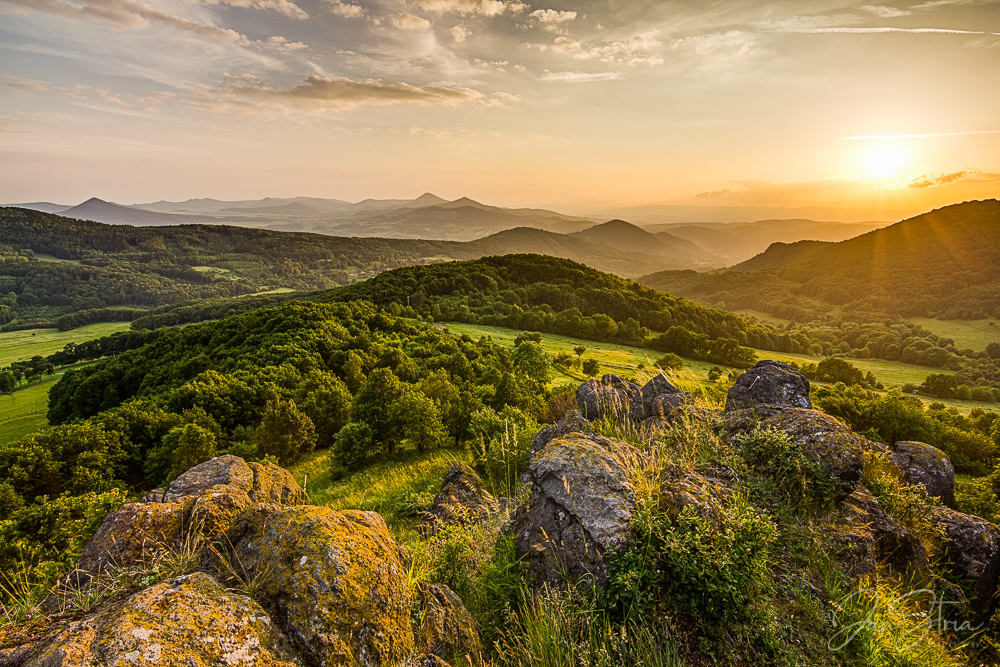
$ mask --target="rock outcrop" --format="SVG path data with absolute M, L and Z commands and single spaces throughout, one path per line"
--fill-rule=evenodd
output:
M 948 567 L 956 579 L 971 583 L 973 609 L 983 623 L 990 617 L 997 603 L 995 596 L 1000 580 L 1000 530 L 990 522 L 978 517 L 965 514 L 939 506 L 934 512 L 933 519 L 944 528 L 946 539 L 944 547 Z
M 955 508 L 955 471 L 949 457 L 941 450 L 925 443 L 901 441 L 893 444 L 893 462 L 900 471 L 904 480 L 910 484 L 918 484 L 924 486 L 930 496 L 940 497 L 942 504 Z
M 629 414 L 631 400 L 641 391 L 638 386 L 616 375 L 607 374 L 602 377 L 601 381 L 591 380 L 582 384 L 577 388 L 576 397 L 580 412 L 586 419 L 623 418 Z
M 269 502 L 287 505 L 301 505 L 309 501 L 306 494 L 285 470 L 273 464 L 247 463 L 235 456 L 224 455 L 199 464 L 176 478 L 165 491 L 159 490 L 147 494 L 143 502 L 126 504 L 106 518 L 82 553 L 79 568 L 96 574 L 110 567 L 142 566 L 194 539 L 211 541 L 221 536 L 239 515 L 254 504 Z
M 630 408 L 631 417 L 637 421 L 644 421 L 649 419 L 669 417 L 673 411 L 690 400 L 690 394 L 679 389 L 675 386 L 662 374 L 658 374 L 646 383 L 632 398 Z
M 844 424 L 835 418 L 815 410 L 796 408 L 786 408 L 759 422 L 759 428 L 770 428 L 785 434 L 791 442 L 798 444 L 809 459 L 819 464 L 826 474 L 835 481 L 834 499 L 840 501 L 848 497 L 860 483 L 864 469 L 864 452 L 873 449 L 886 449 L 854 433 Z
M 529 453 L 529 458 L 532 457 L 553 439 L 571 433 L 591 433 L 593 429 L 588 421 L 576 410 L 568 410 L 558 422 L 541 428 L 534 438 Z
M 433 534 L 450 524 L 481 520 L 497 515 L 500 510 L 499 501 L 486 490 L 480 477 L 471 467 L 459 461 L 455 461 L 447 472 L 440 491 L 436 496 L 431 506 L 423 516 L 421 527 L 426 534 Z
M 838 556 L 845 564 L 849 572 L 856 578 L 875 577 L 877 564 L 884 562 L 900 572 L 925 573 L 928 565 L 927 552 L 919 538 L 888 515 L 866 487 L 860 485 L 845 500 L 840 509 L 837 521 L 828 526 L 828 531 L 839 548 Z
M 414 644 L 410 618 L 411 598 L 403 552 L 392 538 L 382 517 L 375 512 L 338 511 L 317 507 L 284 507 L 263 504 L 245 515 L 230 529 L 229 540 L 234 546 L 234 561 L 239 563 L 246 580 L 255 582 L 260 598 L 309 663 L 328 666 L 391 665 L 413 654 Z
M 198 572 L 152 586 L 130 597 L 121 605 L 85 621 L 77 622 L 59 634 L 30 664 L 42 667 L 98 667 L 106 665 L 241 665 L 249 667 L 292 667 L 295 663 L 286 642 L 265 611 L 250 598 L 229 592 L 208 574 Z
M 750 409 L 766 414 L 776 409 L 793 408 L 811 409 L 812 405 L 809 395 L 809 381 L 799 372 L 787 364 L 771 360 L 762 360 L 740 376 L 729 390 L 725 407 L 726 411 Z
M 558 586 L 579 583 L 604 588 L 607 582 L 607 570 L 603 555 L 610 549 L 623 550 L 631 540 L 629 523 L 635 508 L 635 498 L 625 470 L 623 458 L 629 456 L 631 448 L 627 443 L 607 438 L 576 433 L 568 433 L 552 440 L 532 457 L 528 471 L 522 479 L 532 491 L 531 499 L 518 509 L 515 521 L 518 556 L 526 558 L 530 568 L 539 581 Z
M 482 653 L 482 646 L 480 641 L 477 622 L 467 610 L 459 597 L 448 586 L 423 583 L 416 585 L 420 604 L 420 617 L 415 629 L 418 637 L 418 649 L 446 660 L 456 661 L 467 655 L 477 659 Z

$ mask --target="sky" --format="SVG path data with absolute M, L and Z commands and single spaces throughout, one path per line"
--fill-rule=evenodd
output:
M 224 199 L 307 196 L 343 199 L 414 198 L 426 191 L 451 199 L 466 196 L 500 206 L 535 206 L 582 214 L 618 207 L 663 204 L 722 206 L 836 207 L 920 211 L 960 201 L 1000 196 L 1000 0 L 933 0 L 917 2 L 729 1 L 313 0 L 0 0 L 0 202 L 44 201 L 74 204 L 93 196 L 126 204 L 205 197 Z

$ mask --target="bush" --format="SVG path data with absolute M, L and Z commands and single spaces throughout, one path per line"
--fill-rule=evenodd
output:
M 741 460 L 736 463 L 738 467 L 746 467 L 749 473 L 745 477 L 752 494 L 762 496 L 765 503 L 779 502 L 787 507 L 816 510 L 827 508 L 833 503 L 835 485 L 820 465 L 807 457 L 800 446 L 790 441 L 786 435 L 772 430 L 755 430 L 750 433 L 736 436 L 730 441 Z
M 364 463 L 374 452 L 374 441 L 371 427 L 365 422 L 350 422 L 340 430 L 336 437 L 331 457 L 334 465 L 349 470 L 355 470 L 361 467 Z
M 664 370 L 680 370 L 685 366 L 682 358 L 676 354 L 672 353 L 668 353 L 656 360 L 655 365 Z M 721 375 L 721 369 L 719 369 L 720 373 Z

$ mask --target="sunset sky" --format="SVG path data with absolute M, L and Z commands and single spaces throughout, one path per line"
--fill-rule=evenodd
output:
M 127 203 L 207 197 L 235 199 L 305 195 L 349 200 L 415 197 L 428 190 L 448 199 L 464 196 L 503 206 L 542 206 L 582 214 L 625 206 L 667 203 L 716 205 L 825 206 L 919 211 L 958 201 L 1000 196 L 1000 2 L 969 0 L 914 2 L 586 2 L 471 0 L 0 0 L 0 201 L 77 203 L 92 196 Z

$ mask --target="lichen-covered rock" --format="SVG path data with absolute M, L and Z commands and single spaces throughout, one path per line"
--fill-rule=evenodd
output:
M 228 592 L 208 574 L 195 573 L 152 586 L 134 595 L 119 607 L 106 611 L 87 621 L 74 624 L 55 638 L 31 664 L 41 666 L 64 667 L 118 665 L 156 666 L 165 665 L 238 665 L 249 667 L 292 667 L 283 638 L 264 610 L 250 598 Z
M 417 587 L 420 604 L 420 619 L 416 629 L 419 638 L 418 649 L 446 660 L 457 660 L 467 655 L 477 659 L 482 652 L 478 623 L 467 610 L 459 597 L 448 586 L 420 583 Z
M 552 440 L 568 433 L 591 433 L 592 429 L 589 423 L 578 410 L 568 410 L 557 423 L 548 425 L 540 429 L 534 438 L 528 457 L 534 457 L 536 453 Z
M 893 462 L 901 472 L 904 480 L 910 484 L 919 484 L 924 486 L 930 496 L 939 497 L 943 503 L 951 507 L 955 507 L 955 470 L 949 458 L 942 450 L 921 442 L 900 441 L 893 445 Z
M 835 481 L 834 495 L 836 500 L 843 500 L 852 493 L 861 481 L 864 467 L 863 453 L 868 450 L 886 448 L 853 433 L 848 427 L 835 418 L 812 409 L 786 408 L 759 422 L 760 428 L 772 428 L 786 435 L 791 442 L 798 444 L 809 459 L 819 464 L 827 475 Z
M 650 403 L 650 415 L 646 418 L 670 418 L 674 416 L 680 408 L 690 401 L 690 394 L 683 392 L 670 394 L 661 394 L 655 397 Z
M 665 405 L 676 407 L 674 401 L 681 397 L 689 399 L 687 392 L 683 392 L 675 386 L 662 374 L 658 374 L 646 383 L 639 392 L 632 396 L 630 404 L 630 414 L 635 421 L 642 421 L 651 417 L 667 415 L 669 411 L 664 412 Z M 664 396 L 674 397 L 666 400 L 665 404 L 660 404 L 659 413 L 654 409 L 653 404 L 656 399 Z
M 444 527 L 453 523 L 480 520 L 497 515 L 501 509 L 498 501 L 485 488 L 481 479 L 471 467 L 459 461 L 455 461 L 447 472 L 440 491 L 436 496 L 433 503 L 422 519 L 422 529 L 429 534 L 434 534 Z
M 579 409 L 584 417 L 591 420 L 609 418 L 618 418 L 628 415 L 631 396 L 624 390 L 610 384 L 605 384 L 596 380 L 589 380 L 578 387 L 576 391 L 576 397 Z
M 826 528 L 839 548 L 839 557 L 847 566 L 848 571 L 856 578 L 875 576 L 877 564 L 884 562 L 900 572 L 925 573 L 928 565 L 927 553 L 919 538 L 889 516 L 866 487 L 860 486 L 845 499 L 840 509 L 838 519 Z
M 101 572 L 110 567 L 122 567 L 152 563 L 158 556 L 174 547 L 190 527 L 189 514 L 192 502 L 189 498 L 186 502 L 166 503 L 129 503 L 107 516 L 82 552 L 78 568 L 94 573 Z
M 1000 583 L 1000 530 L 990 522 L 978 517 L 961 513 L 944 507 L 936 507 L 933 516 L 934 520 L 946 530 L 945 553 L 949 568 L 956 579 L 971 582 L 973 608 L 980 619 L 988 619 L 997 602 L 996 598 L 997 588 Z
M 246 463 L 238 457 L 225 455 L 204 462 L 190 469 L 173 481 L 165 491 L 158 490 L 147 495 L 141 503 L 127 504 L 106 517 L 81 556 L 79 569 L 97 573 L 109 568 L 148 564 L 185 541 L 190 545 L 196 538 L 206 543 L 221 537 L 240 514 L 256 503 L 276 503 L 284 505 L 301 505 L 309 499 L 287 471 L 272 464 Z
M 532 491 L 530 501 L 518 508 L 515 523 L 518 556 L 526 558 L 533 572 L 541 582 L 557 585 L 580 582 L 604 588 L 607 582 L 607 572 L 603 554 L 612 548 L 619 550 L 626 549 L 631 539 L 629 525 L 635 506 L 634 494 L 625 472 L 622 459 L 632 449 L 627 443 L 607 438 L 571 433 L 551 441 L 533 457 L 523 479 Z
M 373 512 L 347 511 L 339 512 L 326 508 L 259 505 L 244 514 L 228 533 L 237 557 L 248 578 L 255 581 L 266 605 L 309 663 L 328 667 L 393 665 L 413 653 L 414 641 L 410 618 L 411 596 L 403 553 L 390 535 L 382 517 Z
M 640 393 L 640 387 L 636 384 L 623 378 L 616 374 L 604 374 L 601 379 L 601 383 L 625 394 L 629 400 L 635 395 Z
M 244 491 L 252 503 L 276 503 L 284 505 L 300 505 L 308 503 L 308 497 L 287 471 L 271 463 L 246 463 L 243 459 L 230 455 L 222 455 L 193 467 L 176 478 L 168 487 L 162 498 L 162 502 L 173 502 L 186 497 L 198 497 L 220 485 L 227 486 Z
M 723 480 L 712 478 L 674 464 L 667 464 L 661 475 L 660 498 L 659 504 L 660 510 L 675 519 L 687 506 L 699 515 L 716 521 L 722 514 L 724 500 L 728 495 L 728 490 Z
M 740 376 L 728 392 L 725 410 L 729 411 L 758 408 L 762 406 L 769 406 L 775 408 L 797 408 L 808 409 L 812 407 L 809 395 L 809 381 L 805 376 L 787 364 L 771 360 L 762 360 Z

